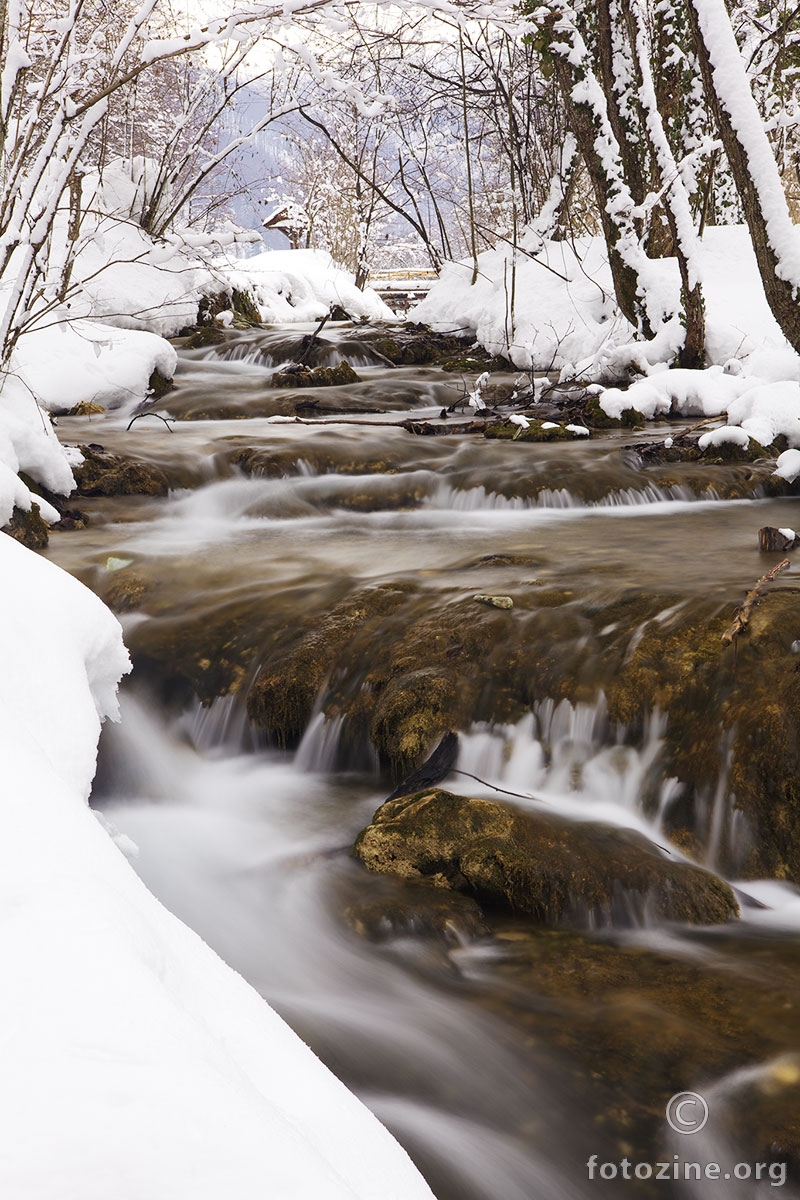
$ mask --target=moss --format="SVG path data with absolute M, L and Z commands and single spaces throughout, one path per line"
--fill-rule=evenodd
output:
M 250 290 L 234 288 L 230 293 L 225 291 L 202 297 L 198 307 L 197 325 L 202 326 L 212 325 L 217 316 L 224 311 L 232 311 L 234 315 L 233 328 L 245 329 L 262 326 L 260 312 Z
M 592 394 L 584 402 L 582 408 L 582 417 L 589 428 L 599 430 L 615 428 L 643 428 L 646 423 L 645 415 L 632 406 L 624 410 L 619 418 L 612 418 L 602 409 L 598 396 Z
M 457 689 L 452 674 L 433 667 L 429 667 L 405 673 L 390 682 L 383 691 L 375 708 L 370 734 L 373 745 L 402 772 L 412 768 L 425 758 L 432 746 L 450 728 L 457 705 Z
M 710 464 L 719 464 L 743 462 L 754 462 L 765 457 L 772 458 L 770 452 L 752 437 L 746 447 L 733 443 L 726 442 L 710 448 L 702 453 L 704 461 Z
M 729 886 L 702 869 L 661 856 L 642 834 L 596 824 L 571 822 L 538 812 L 512 810 L 494 802 L 471 799 L 436 789 L 385 803 L 356 841 L 355 852 L 368 868 L 409 878 L 427 878 L 435 884 L 470 893 L 480 902 L 521 912 L 544 924 L 557 925 L 610 917 L 618 909 L 624 913 L 629 902 L 643 904 L 658 919 L 717 925 L 737 915 L 739 909 Z
M 359 377 L 347 361 L 342 359 L 335 367 L 317 367 L 312 369 L 306 366 L 292 367 L 273 373 L 270 379 L 270 386 L 277 388 L 303 388 L 345 386 L 360 382 Z
M 50 526 L 41 517 L 39 504 L 32 500 L 30 510 L 26 511 L 15 505 L 11 519 L 7 525 L 3 528 L 3 532 L 28 548 L 34 550 L 41 550 L 48 546 Z
M 611 718 L 640 729 L 645 713 L 658 708 L 668 716 L 665 768 L 686 784 L 684 798 L 668 816 L 677 829 L 686 829 L 703 844 L 710 835 L 707 816 L 699 825 L 703 799 L 711 797 L 728 758 L 731 762 L 728 786 L 753 835 L 754 844 L 745 860 L 737 859 L 733 848 L 722 847 L 723 866 L 748 876 L 767 874 L 800 881 L 800 675 L 789 647 L 800 635 L 800 592 L 790 587 L 770 591 L 755 609 L 747 630 L 732 648 L 723 644 L 721 636 L 733 617 L 733 606 L 722 611 L 706 602 L 693 605 L 669 632 L 654 624 L 647 626 L 629 659 L 611 681 L 607 695 Z
M 578 434 L 567 429 L 564 425 L 556 424 L 554 428 L 545 428 L 545 422 L 538 420 L 531 420 L 527 428 L 507 422 L 495 423 L 485 426 L 484 437 L 494 440 L 508 440 L 524 442 L 539 442 L 572 441 L 585 438 L 586 434 Z

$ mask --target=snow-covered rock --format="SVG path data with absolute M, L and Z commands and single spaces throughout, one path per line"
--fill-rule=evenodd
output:
M 117 621 L 95 596 L 53 565 L 0 534 L 0 662 L 0 755 L 3 765 L 3 797 L 0 821 L 0 954 L 3 964 L 0 1016 L 4 1047 L 0 1094 L 3 1149 L 0 1155 L 0 1194 L 20 1200 L 141 1200 L 145 1197 L 254 1200 L 431 1200 L 431 1193 L 398 1145 L 372 1115 L 339 1083 L 254 991 L 149 893 L 87 804 L 101 719 L 116 714 L 116 684 L 129 665 Z

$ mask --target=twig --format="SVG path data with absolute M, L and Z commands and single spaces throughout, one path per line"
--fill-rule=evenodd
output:
M 783 559 L 761 577 L 753 588 L 747 593 L 743 602 L 736 612 L 731 624 L 722 635 L 722 643 L 729 646 L 747 627 L 752 611 L 759 601 L 763 588 L 775 579 L 777 575 L 791 565 L 789 559 Z
M 163 422 L 168 428 L 169 432 L 173 432 L 169 418 L 166 418 L 154 412 L 144 412 L 134 415 L 126 428 L 126 432 L 130 430 L 135 421 L 144 417 L 155 417 Z
M 450 773 L 462 775 L 472 779 L 484 786 L 503 794 L 522 799 L 529 800 L 537 800 L 546 803 L 541 797 L 531 793 L 525 794 L 507 790 L 492 784 L 468 772 L 458 769 L 453 768 Z
M 296 361 L 298 365 L 303 365 L 306 361 L 322 329 L 330 318 L 333 310 L 329 309 L 317 326 L 313 333 L 304 337 L 303 342 L 303 349 L 301 355 Z

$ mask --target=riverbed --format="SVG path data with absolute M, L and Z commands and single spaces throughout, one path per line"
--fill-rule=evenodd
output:
M 88 528 L 52 533 L 48 555 L 103 595 L 127 573 L 138 599 L 118 605 L 136 668 L 124 691 L 121 724 L 103 732 L 94 803 L 152 891 L 250 981 L 407 1147 L 440 1200 L 572 1200 L 597 1194 L 750 1197 L 768 1193 L 787 1164 L 783 1195 L 796 1195 L 800 1160 L 800 892 L 790 880 L 753 878 L 753 832 L 729 787 L 732 748 L 722 732 L 692 791 L 693 823 L 673 818 L 689 794 L 675 767 L 674 720 L 654 706 L 637 719 L 619 681 L 648 639 L 684 644 L 686 630 L 725 619 L 766 567 L 757 545 L 758 527 L 796 525 L 796 499 L 767 494 L 768 468 L 733 463 L 713 473 L 692 463 L 645 469 L 633 443 L 664 438 L 665 429 L 620 430 L 545 444 L 487 440 L 476 434 L 416 437 L 399 422 L 435 416 L 471 382 L 434 366 L 391 368 L 376 358 L 363 331 L 344 326 L 327 330 L 320 366 L 346 355 L 362 380 L 349 388 L 309 389 L 306 396 L 269 386 L 272 370 L 292 357 L 298 331 L 231 332 L 221 345 L 181 352 L 175 390 L 155 406 L 171 423 L 119 413 L 60 419 L 60 438 L 138 457 L 165 472 L 168 494 L 83 498 Z M 659 923 L 644 904 L 560 929 L 509 912 L 442 905 L 441 890 L 371 873 L 351 855 L 353 842 L 404 772 L 374 714 L 378 681 L 452 667 L 455 693 L 446 712 L 461 736 L 457 771 L 442 784 L 450 791 L 638 831 L 671 855 L 700 862 L 735 884 L 741 916 L 716 928 Z M 691 1090 L 706 1099 L 710 1117 L 696 1136 L 678 1136 L 665 1117 L 670 1097 Z M 245 697 L 263 672 L 295 689 L 289 716 L 270 691 L 269 720 L 249 720 Z M 298 679 L 307 647 L 320 633 L 324 665 L 312 679 Z M 721 1164 L 720 1178 L 682 1179 L 684 1161 Z M 624 1175 L 621 1163 L 671 1165 L 661 1179 Z M 781 577 L 787 606 L 800 580 L 794 564 Z M 800 631 L 785 628 L 787 671 Z M 514 600 L 510 611 L 474 599 L 486 595 Z

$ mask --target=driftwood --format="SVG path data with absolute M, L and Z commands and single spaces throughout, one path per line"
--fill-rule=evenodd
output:
M 789 537 L 779 529 L 774 527 L 762 527 L 759 531 L 759 551 L 764 552 L 784 552 L 794 547 L 797 541 L 796 535 Z
M 753 588 L 748 591 L 742 604 L 738 609 L 731 624 L 722 635 L 723 644 L 730 645 L 747 627 L 753 610 L 759 602 L 763 588 L 776 578 L 778 574 L 790 566 L 790 559 L 783 559 L 761 577 Z

